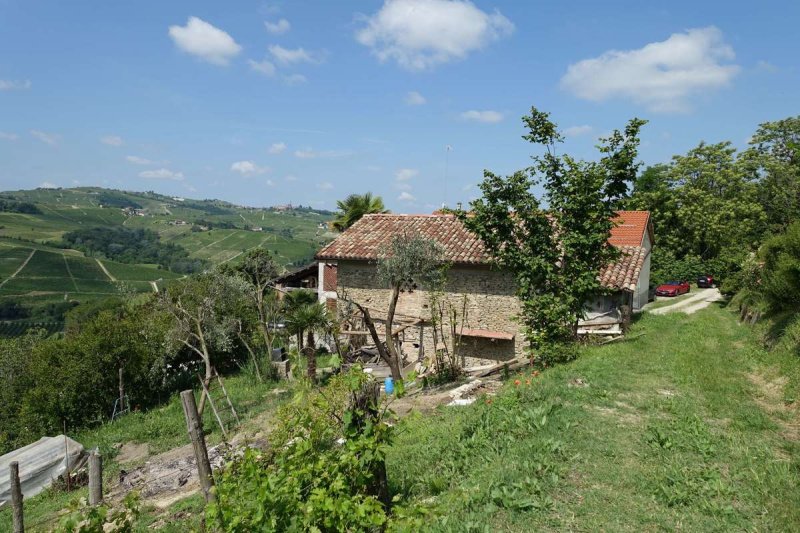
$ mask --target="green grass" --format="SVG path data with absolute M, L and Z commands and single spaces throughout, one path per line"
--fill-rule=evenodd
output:
M 519 388 L 510 383 L 488 406 L 484 399 L 466 408 L 442 408 L 434 416 L 409 418 L 400 425 L 400 438 L 388 455 L 389 480 L 395 491 L 432 506 L 440 512 L 430 531 L 533 531 L 537 530 L 624 531 L 791 531 L 800 528 L 800 445 L 785 437 L 784 421 L 764 406 L 764 393 L 747 376 L 764 375 L 774 379 L 780 371 L 798 373 L 800 363 L 786 354 L 766 354 L 749 328 L 738 325 L 733 314 L 716 306 L 690 316 L 643 316 L 630 333 L 647 335 L 617 344 L 586 348 L 578 361 L 548 370 L 535 379 L 523 374 Z
M 89 449 L 98 447 L 104 458 L 104 482 L 106 487 L 110 487 L 118 476 L 121 467 L 114 459 L 118 445 L 128 442 L 149 443 L 151 456 L 190 443 L 179 395 L 175 394 L 160 407 L 144 412 L 134 412 L 116 421 L 93 429 L 83 430 L 69 435 Z M 247 373 L 225 378 L 225 385 L 242 421 L 242 430 L 251 434 L 263 428 L 263 415 L 276 409 L 284 396 L 272 393 L 277 387 L 285 388 L 285 384 L 272 382 L 260 383 Z M 192 496 L 175 504 L 165 511 L 142 504 L 142 513 L 135 531 L 148 531 L 148 526 L 161 518 L 167 522 L 165 531 L 181 532 L 198 524 L 198 514 L 203 508 L 200 496 Z M 41 494 L 25 501 L 26 524 L 34 524 L 52 519 L 73 500 L 87 496 L 87 488 L 82 488 L 69 493 L 57 490 L 47 490 Z M 221 433 L 213 417 L 211 409 L 207 408 L 204 413 L 203 420 L 208 445 L 212 446 L 222 441 Z M 8 509 L 0 512 L 0 531 L 11 531 L 11 518 Z M 31 532 L 42 530 L 28 527 Z M 124 467 L 129 469 L 136 464 Z M 176 514 L 179 518 L 172 520 Z

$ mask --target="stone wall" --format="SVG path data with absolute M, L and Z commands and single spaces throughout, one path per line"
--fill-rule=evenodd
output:
M 457 328 L 479 329 L 514 334 L 514 340 L 491 340 L 483 338 L 462 337 L 461 354 L 468 366 L 480 365 L 513 358 L 524 354 L 525 343 L 518 322 L 514 320 L 521 308 L 516 297 L 513 276 L 506 272 L 496 271 L 484 266 L 453 266 L 448 270 L 446 286 L 440 299 L 444 304 L 444 328 L 447 346 L 452 346 L 448 308 L 452 306 L 458 313 Z M 371 309 L 377 323 L 382 315 L 385 319 L 391 292 L 376 279 L 376 265 L 367 262 L 338 261 L 338 285 L 339 301 L 349 298 Z M 424 319 L 423 325 L 407 328 L 400 336 L 408 360 L 416 360 L 419 352 L 421 331 L 423 357 L 427 358 L 434 354 L 434 337 L 431 322 L 431 312 L 432 294 L 423 289 L 402 293 L 398 302 L 395 327 L 419 319 Z M 465 309 L 466 321 L 461 318 Z

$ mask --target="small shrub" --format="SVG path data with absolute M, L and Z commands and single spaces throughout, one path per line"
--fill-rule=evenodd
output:
M 121 507 L 111 507 L 104 505 L 89 507 L 85 498 L 72 502 L 69 514 L 61 520 L 55 531 L 62 533 L 129 533 L 133 531 L 134 524 L 139 515 L 139 502 L 137 493 L 131 492 L 124 499 Z

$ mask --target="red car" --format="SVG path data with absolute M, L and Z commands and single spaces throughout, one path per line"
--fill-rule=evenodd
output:
M 656 296 L 676 296 L 690 292 L 690 286 L 688 282 L 684 281 L 670 281 L 661 285 L 656 288 Z

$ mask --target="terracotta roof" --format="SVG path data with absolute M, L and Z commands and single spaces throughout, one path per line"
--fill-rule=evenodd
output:
M 394 236 L 406 232 L 412 235 L 419 235 L 437 242 L 443 247 L 446 260 L 453 263 L 468 264 L 488 264 L 490 259 L 479 238 L 466 229 L 456 216 L 451 214 L 432 215 L 367 214 L 317 253 L 316 259 L 351 260 L 376 260 L 388 246 Z
M 638 246 L 620 246 L 621 254 L 617 261 L 603 269 L 598 277 L 602 285 L 610 289 L 635 291 L 638 279 L 648 252 L 645 248 Z
M 426 215 L 370 214 L 363 217 L 315 255 L 319 260 L 358 260 L 375 261 L 388 246 L 393 236 L 406 232 L 428 238 L 443 246 L 446 261 L 458 264 L 490 264 L 490 257 L 486 252 L 480 239 L 466 229 L 456 216 L 451 214 Z M 623 254 L 616 263 L 605 268 L 598 277 L 606 287 L 619 290 L 634 290 L 647 252 L 642 246 L 645 231 L 652 231 L 649 227 L 649 211 L 620 211 L 617 219 L 622 223 L 612 230 L 609 243 L 621 249 Z
M 650 232 L 651 242 L 653 238 L 652 229 L 649 220 L 651 214 L 647 211 L 618 211 L 614 221 L 617 225 L 611 230 L 611 235 L 609 239 L 609 243 L 615 246 L 643 246 L 645 232 Z

